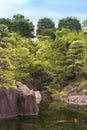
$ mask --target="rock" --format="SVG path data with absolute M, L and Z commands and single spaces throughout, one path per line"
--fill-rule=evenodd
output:
M 69 96 L 66 98 L 64 98 L 64 101 L 70 104 L 82 106 L 87 106 L 87 96 L 85 95 L 78 95 L 74 96 Z
M 14 89 L 10 89 L 6 90 L 7 89 L 1 89 L 0 92 L 0 116 L 1 120 L 3 118 L 8 118 L 13 117 L 18 115 L 18 106 L 17 102 L 18 98 L 18 91 Z
M 37 116 L 39 111 L 38 104 L 37 106 L 35 95 L 33 91 L 32 93 L 31 93 L 28 95 L 27 96 L 23 95 L 20 94 L 18 101 L 18 105 L 19 115 L 24 116 L 36 115 Z
M 40 104 L 40 103 L 42 99 L 42 95 L 41 97 L 40 91 L 35 91 L 34 94 L 35 92 L 36 103 L 39 104 Z
M 68 96 L 76 95 L 77 93 L 77 89 L 75 88 L 71 85 L 69 85 L 65 86 L 62 90 L 63 91 L 67 91 L 68 92 Z
M 75 88 L 73 88 L 69 91 L 68 96 L 77 95 L 77 89 Z
M 39 111 L 38 104 L 37 106 L 35 94 L 33 91 L 28 93 L 28 94 L 25 93 L 21 94 L 21 92 L 16 89 L 17 90 L 13 89 L 1 89 L 0 92 L 0 119 L 9 118 L 11 118 L 19 115 L 22 116 L 28 116 L 33 115 L 37 116 Z
M 61 90 L 64 91 L 70 91 L 74 88 L 73 87 L 72 85 L 68 85 L 66 86 Z
M 82 92 L 83 95 L 87 95 L 87 90 L 85 89 L 83 89 Z
M 18 88 L 18 91 L 22 94 L 27 96 L 28 95 L 29 95 L 30 90 L 29 89 L 26 85 L 21 83 L 22 82 L 16 81 L 16 84 Z
M 84 89 L 84 83 L 81 83 L 78 88 L 77 91 L 78 89 L 78 93 L 79 92 Z

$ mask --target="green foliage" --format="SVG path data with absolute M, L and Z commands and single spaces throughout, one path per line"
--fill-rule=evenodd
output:
M 63 102 L 59 101 L 55 101 L 51 103 L 50 102 L 49 109 L 52 110 L 59 110 L 64 108 L 67 107 L 67 104 Z
M 58 97 L 59 95 L 59 93 L 56 89 L 52 88 L 49 87 L 48 90 L 51 94 L 51 95 L 55 97 L 55 96 Z
M 67 84 L 72 82 L 73 81 L 76 83 L 87 79 L 87 40 L 84 36 L 86 33 L 86 31 L 79 32 L 80 28 L 80 26 L 79 21 L 75 18 L 67 18 L 62 20 L 64 23 L 65 21 L 64 26 L 59 27 L 56 31 L 54 23 L 51 19 L 47 18 L 40 19 L 38 22 L 37 27 L 37 32 L 38 36 L 36 41 L 31 40 L 32 34 L 33 36 L 34 27 L 32 23 L 22 15 L 18 14 L 13 16 L 12 20 L 8 19 L 0 19 L 0 86 L 6 86 L 10 87 L 11 86 L 15 86 L 15 80 L 19 80 L 20 81 L 28 84 L 29 83 L 35 79 L 37 79 L 45 74 L 52 78 L 54 85 L 53 89 L 55 89 L 55 84 L 59 83 L 62 87 Z M 60 94 L 55 92 L 56 96 L 57 94 L 63 96 L 67 94 L 67 92 L 62 93 Z M 67 22 L 67 26 L 65 27 L 66 21 Z M 71 25 L 71 28 L 67 27 Z M 70 21 L 70 25 L 68 25 L 69 23 Z M 51 90 L 54 91 L 56 90 Z
M 30 19 L 25 19 L 23 15 L 19 14 L 15 15 L 14 15 L 12 19 L 12 31 L 16 32 L 23 36 L 28 37 L 34 37 L 34 33 L 33 35 L 34 31 L 34 27 L 33 23 L 28 20 Z
M 4 24 L 8 29 L 10 32 L 11 30 L 12 24 L 11 19 L 7 18 L 0 18 L 0 24 Z
M 54 22 L 49 18 L 43 18 L 39 19 L 39 20 L 37 24 L 37 35 L 41 35 L 43 32 L 44 31 L 46 30 L 44 29 L 51 29 L 55 28 Z
M 67 50 L 66 51 L 69 49 L 70 44 L 74 41 L 79 40 L 83 40 L 84 38 L 82 31 L 81 33 L 77 33 L 76 31 L 70 31 L 72 30 L 65 28 L 60 29 L 62 30 L 57 30 L 56 33 L 56 41 L 60 39 L 61 39 L 62 43 L 63 41 L 64 47 L 65 45 Z
M 29 51 L 27 48 L 22 47 L 20 48 L 15 49 L 14 63 L 15 67 L 16 67 L 15 72 L 15 78 L 16 80 L 20 80 L 21 81 L 25 79 L 28 83 L 27 79 L 28 80 L 30 76 L 29 69 L 30 71 L 29 66 L 29 62 L 30 60 L 29 56 L 30 58 L 29 54 L 30 56 Z
M 32 37 L 30 38 L 34 37 L 34 26 L 32 22 L 31 23 L 29 19 L 25 19 L 25 17 L 23 15 L 19 14 L 15 15 L 14 15 L 12 19 L 6 18 L 0 18 L 0 29 L 3 24 L 6 28 L 7 29 L 11 32 L 13 32 L 13 31 L 18 33 L 23 36 L 28 37 Z
M 44 36 L 48 36 L 52 39 L 55 40 L 56 36 L 55 33 L 56 29 L 47 29 L 43 30 L 44 31 L 40 34 Z
M 70 46 L 69 51 L 68 49 L 66 59 L 67 63 L 67 66 L 69 70 L 70 68 L 70 72 L 74 79 L 75 78 L 77 80 L 81 80 L 82 77 L 84 72 L 84 63 L 83 59 L 85 58 L 86 50 L 85 43 L 82 41 L 74 41 Z
M 57 91 L 59 90 L 57 89 L 53 87 L 54 88 L 50 87 L 49 86 L 48 90 L 51 94 L 51 96 L 57 99 L 60 98 L 58 99 L 62 98 L 67 97 L 68 93 L 68 91 L 59 91 L 61 90 Z
M 68 96 L 68 91 L 61 91 L 60 93 L 60 97 L 63 98 Z
M 60 29 L 64 28 L 68 28 L 68 29 L 77 31 L 77 32 L 81 30 L 81 25 L 78 19 L 77 18 L 67 17 L 68 18 L 64 18 L 60 20 L 59 19 L 58 28 Z
M 82 29 L 87 30 L 87 19 L 83 21 L 82 25 Z
M 11 50 L 5 49 L 4 49 L 0 47 L 0 87 L 8 88 L 9 87 L 14 87 L 15 86 L 14 81 L 14 71 L 15 67 L 12 63 L 10 57 Z
M 7 27 L 3 24 L 0 24 L 0 38 L 7 36 L 8 36 L 8 31 Z

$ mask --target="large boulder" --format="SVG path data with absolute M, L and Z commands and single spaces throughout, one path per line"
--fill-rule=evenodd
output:
M 29 88 L 25 85 L 20 82 L 17 82 L 18 88 L 19 89 L 1 89 L 0 92 L 0 119 L 4 118 L 8 118 L 20 115 L 23 116 L 28 116 L 33 115 L 37 116 L 39 111 L 39 109 L 37 103 L 37 98 L 38 98 L 35 93 L 34 91 L 29 90 Z
M 70 91 L 74 88 L 73 87 L 72 85 L 68 85 L 66 86 L 61 90 L 64 91 Z
M 77 95 L 77 89 L 75 88 L 71 85 L 69 85 L 65 86 L 62 90 L 63 91 L 67 91 L 68 92 L 68 96 Z
M 40 91 L 35 91 L 34 94 L 35 92 L 36 103 L 39 104 L 40 104 L 40 103 L 42 99 L 42 97 Z
M 7 89 L 1 89 L 0 92 L 0 118 L 6 118 L 13 117 L 18 115 L 18 101 L 17 103 L 18 99 L 18 91 L 14 89 L 10 89 L 6 90 Z
M 27 96 L 28 95 L 29 95 L 30 90 L 26 85 L 21 83 L 22 82 L 16 81 L 16 84 L 18 88 L 19 93 L 20 93 Z
M 73 88 L 69 91 L 68 96 L 78 95 L 77 94 L 77 89 L 75 88 Z
M 85 86 L 85 84 L 83 83 L 81 83 L 78 88 L 77 91 L 79 92 L 83 90 Z
M 36 115 L 37 117 L 39 110 L 38 105 L 37 105 L 35 96 L 34 92 L 32 92 L 27 95 L 27 96 L 20 94 L 18 101 L 18 105 L 19 115 L 24 116 Z

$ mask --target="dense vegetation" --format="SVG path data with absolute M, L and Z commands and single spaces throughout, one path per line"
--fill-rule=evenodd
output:
M 70 84 L 84 82 L 87 80 L 87 33 L 86 29 L 87 25 L 87 20 L 84 21 L 81 29 L 81 23 L 75 18 L 68 17 L 68 18 L 63 19 L 59 20 L 58 27 L 59 28 L 56 28 L 54 22 L 49 18 L 43 18 L 38 21 L 37 26 L 37 32 L 36 37 L 37 37 L 36 41 L 32 40 L 32 37 L 35 37 L 34 30 L 34 26 L 32 22 L 24 17 L 23 15 L 17 14 L 18 15 L 14 15 L 12 19 L 6 18 L 0 18 L 0 87 L 4 87 L 7 88 L 11 87 L 15 87 L 15 81 L 18 80 L 24 83 L 28 84 L 32 83 L 37 79 L 43 76 L 48 77 L 51 79 L 51 83 L 54 84 L 53 86 L 55 87 L 55 84 L 59 83 L 62 87 L 67 84 Z M 41 84 L 37 84 L 40 86 L 33 86 L 33 88 L 41 89 L 39 88 L 43 85 Z

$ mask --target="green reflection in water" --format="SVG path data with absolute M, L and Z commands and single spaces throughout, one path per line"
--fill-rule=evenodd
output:
M 59 107 L 61 108 L 57 107 L 58 109 L 53 109 L 51 108 L 50 110 L 48 106 L 42 104 L 41 108 L 39 109 L 41 110 L 40 113 L 39 117 L 38 121 L 39 119 L 38 123 L 37 130 L 87 130 L 87 126 L 86 121 L 87 123 L 87 117 L 83 114 L 77 111 L 72 111 L 74 110 L 67 109 L 67 107 L 63 107 L 61 106 Z
M 40 107 L 40 111 L 39 116 L 38 118 L 34 117 L 21 117 L 13 119 L 4 120 L 0 120 L 0 130 L 87 130 L 87 118 L 84 114 L 74 111 L 68 109 L 68 111 L 66 108 L 62 108 L 58 110 L 49 109 L 48 105 L 44 105 L 43 103 Z

